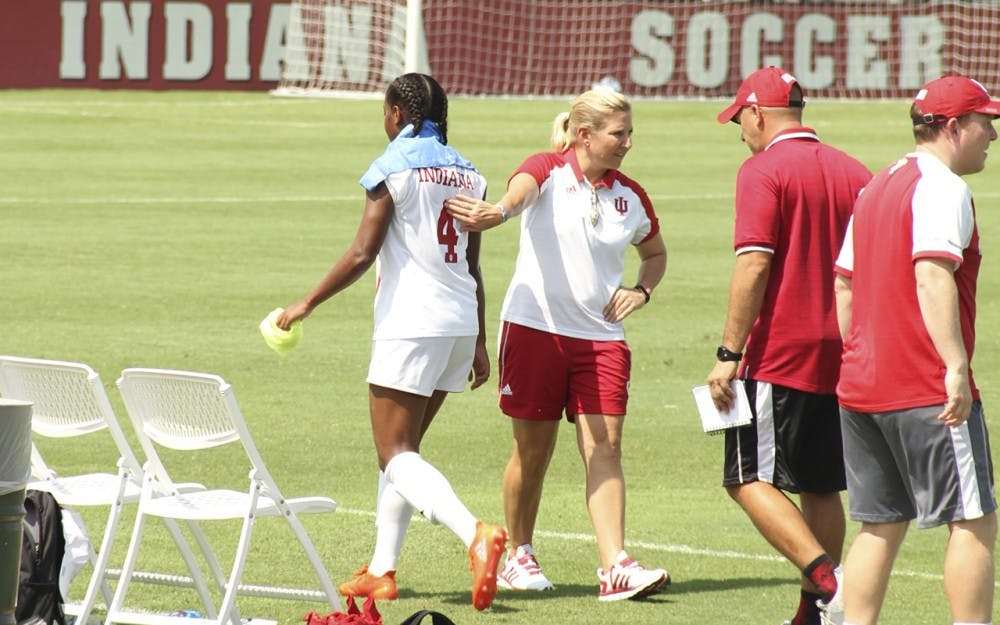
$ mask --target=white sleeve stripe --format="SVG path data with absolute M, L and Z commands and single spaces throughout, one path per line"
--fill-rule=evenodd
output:
M 738 248 L 734 254 L 738 256 L 742 254 L 755 251 L 759 251 L 774 255 L 774 249 L 761 246 L 745 246 L 747 247 Z

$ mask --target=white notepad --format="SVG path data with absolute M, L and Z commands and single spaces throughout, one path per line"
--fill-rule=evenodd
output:
M 731 386 L 736 393 L 736 398 L 731 410 L 724 412 L 718 411 L 713 403 L 708 385 L 699 386 L 692 389 L 702 423 L 704 432 L 711 434 L 717 434 L 727 429 L 750 424 L 752 420 L 752 414 L 743 381 L 736 379 L 731 382 Z

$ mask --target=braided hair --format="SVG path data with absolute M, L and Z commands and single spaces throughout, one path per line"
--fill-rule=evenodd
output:
M 433 77 L 419 73 L 407 73 L 396 78 L 387 89 L 385 99 L 390 106 L 400 106 L 414 127 L 414 134 L 420 133 L 424 120 L 430 120 L 437 124 L 442 144 L 447 144 L 447 97 L 442 87 Z

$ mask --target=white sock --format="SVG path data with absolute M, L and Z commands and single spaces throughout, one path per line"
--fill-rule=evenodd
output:
M 433 523 L 443 524 L 459 537 L 468 548 L 475 539 L 477 520 L 459 500 L 446 478 L 434 467 L 415 452 L 403 452 L 393 457 L 386 466 L 385 473 L 388 483 L 394 487 L 398 494 Z
M 405 500 L 387 480 L 384 472 L 379 472 L 379 490 L 376 515 L 376 544 L 368 569 L 373 576 L 383 576 L 387 571 L 396 569 L 404 538 L 413 513 L 414 508 Z

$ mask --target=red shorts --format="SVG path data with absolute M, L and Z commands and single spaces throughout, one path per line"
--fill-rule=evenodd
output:
M 567 337 L 503 321 L 500 335 L 498 360 L 500 397 L 499 406 L 504 413 L 515 418 L 535 420 L 560 420 L 564 411 L 570 422 L 579 414 L 626 415 L 631 359 L 631 352 L 624 340 L 598 341 Z

